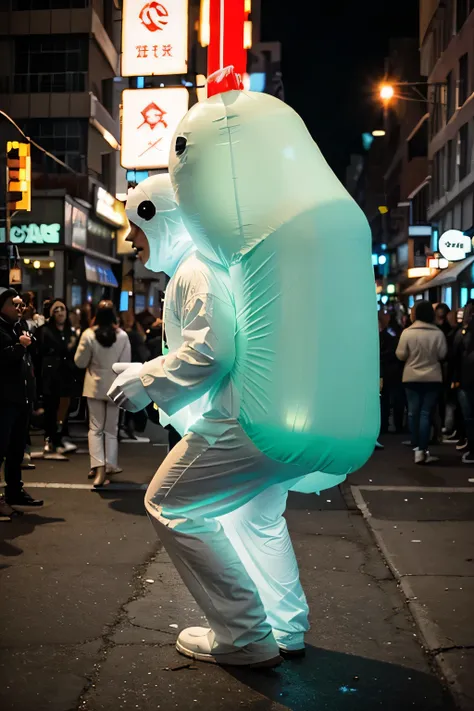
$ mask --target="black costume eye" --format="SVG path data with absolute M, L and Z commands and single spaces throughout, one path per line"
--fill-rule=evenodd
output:
M 156 209 L 154 205 L 151 201 L 147 200 L 140 203 L 137 209 L 137 213 L 139 217 L 147 221 L 151 220 L 156 214 Z
M 186 138 L 182 136 L 178 136 L 176 140 L 175 147 L 175 151 L 177 156 L 179 156 L 183 154 L 186 148 L 187 144 L 187 140 Z

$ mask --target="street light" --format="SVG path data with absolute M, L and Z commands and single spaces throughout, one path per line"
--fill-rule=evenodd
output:
M 392 85 L 388 84 L 382 84 L 380 88 L 380 98 L 385 101 L 389 101 L 393 98 L 395 91 L 394 93 L 394 88 Z
M 384 137 L 386 134 L 385 130 L 381 129 L 377 129 L 372 131 L 372 136 L 375 137 Z

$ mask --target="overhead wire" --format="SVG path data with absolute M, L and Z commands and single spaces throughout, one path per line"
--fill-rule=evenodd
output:
M 58 158 L 53 154 L 45 149 L 33 139 L 26 135 L 22 129 L 18 125 L 4 110 L 0 110 L 0 115 L 7 119 L 24 138 L 32 145 L 39 150 L 45 155 L 64 168 L 69 172 L 75 175 L 82 175 L 76 171 L 64 162 Z

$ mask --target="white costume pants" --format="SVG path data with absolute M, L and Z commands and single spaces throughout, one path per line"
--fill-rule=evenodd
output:
M 298 580 L 296 561 L 281 514 L 268 517 L 269 535 L 260 527 L 264 520 L 264 510 L 255 519 L 253 528 L 241 523 L 240 517 L 233 518 L 232 513 L 261 495 L 263 501 L 269 488 L 278 487 L 268 493 L 268 501 L 279 501 L 276 509 L 283 510 L 288 489 L 306 473 L 295 467 L 273 461 L 259 451 L 236 422 L 212 446 L 200 435 L 191 432 L 173 448 L 157 472 L 146 494 L 145 503 L 159 537 L 186 585 L 206 615 L 216 637 L 217 651 L 241 648 L 250 645 L 257 650 L 254 663 L 279 652 L 272 631 L 273 623 L 287 633 L 306 629 L 306 604 Z M 231 514 L 224 525 L 238 531 L 240 552 L 249 545 L 245 562 L 227 536 L 219 517 Z M 273 581 L 269 592 L 264 585 L 268 583 L 266 573 L 255 575 L 263 555 L 264 565 L 270 564 Z M 295 598 L 299 598 L 299 613 L 288 612 L 285 607 L 291 599 L 290 607 L 295 604 Z M 299 625 L 291 626 L 295 618 L 299 618 Z M 257 508 L 249 507 L 248 511 L 256 514 Z M 284 533 L 283 542 L 276 533 Z M 267 545 L 274 550 L 261 551 Z M 278 562 L 274 557 L 278 549 Z
M 304 635 L 309 629 L 308 617 L 309 611 L 305 595 L 300 582 L 298 565 L 284 516 L 288 495 L 288 484 L 275 484 L 262 492 L 246 504 L 237 510 L 224 516 L 220 520 L 227 536 L 256 586 L 265 609 L 267 620 L 272 627 L 274 636 L 280 647 L 287 649 L 301 649 L 304 645 Z
M 89 398 L 87 399 L 89 414 L 89 428 L 88 439 L 91 463 L 91 468 L 106 465 L 117 467 L 118 457 L 118 432 L 119 408 L 111 401 L 107 401 Z

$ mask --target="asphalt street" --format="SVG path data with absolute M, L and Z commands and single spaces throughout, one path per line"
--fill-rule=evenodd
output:
M 180 627 L 204 622 L 201 612 L 181 583 L 144 514 L 143 491 L 166 452 L 164 432 L 152 429 L 150 444 L 121 444 L 120 463 L 124 469 L 108 492 L 91 492 L 87 478 L 88 455 L 74 454 L 68 462 L 37 461 L 37 469 L 28 475 L 29 491 L 45 499 L 45 507 L 0 527 L 1 570 L 0 707 L 3 711 L 85 711 L 136 709 L 143 711 L 204 708 L 213 711 L 244 708 L 254 711 L 308 711 L 360 711 L 409 709 L 436 711 L 469 703 L 468 668 L 472 651 L 472 584 L 472 570 L 468 563 L 472 534 L 472 514 L 470 473 L 457 465 L 452 448 L 445 453 L 452 458 L 435 468 L 415 469 L 397 438 L 389 437 L 387 450 L 376 453 L 367 467 L 351 478 L 347 486 L 316 496 L 291 495 L 287 516 L 311 610 L 311 628 L 306 659 L 287 663 L 274 672 L 258 673 L 187 662 L 173 648 Z M 415 603 L 426 613 L 420 624 Z

